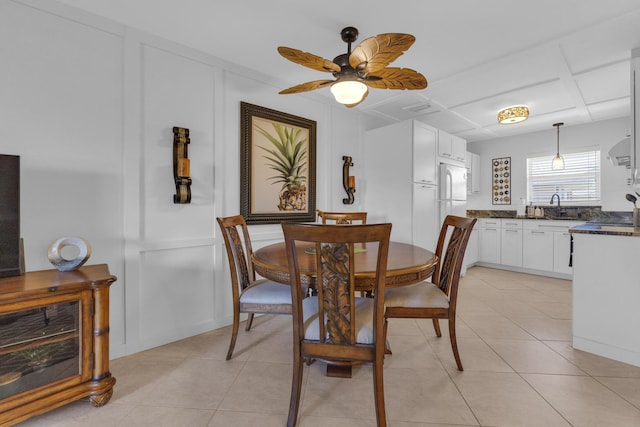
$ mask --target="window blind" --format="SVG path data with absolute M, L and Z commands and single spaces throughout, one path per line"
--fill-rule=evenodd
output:
M 527 194 L 529 202 L 548 204 L 553 194 L 558 193 L 562 202 L 581 203 L 589 203 L 600 202 L 601 189 L 600 172 L 600 150 L 589 151 L 563 154 L 565 166 L 564 170 L 552 170 L 552 163 L 553 155 L 527 158 Z

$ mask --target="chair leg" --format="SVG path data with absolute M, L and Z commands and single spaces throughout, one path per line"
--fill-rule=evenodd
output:
M 456 360 L 457 367 L 459 371 L 463 371 L 463 368 L 459 354 L 455 330 L 455 317 L 449 317 L 449 332 L 451 344 L 455 360 Z
M 287 423 L 287 427 L 295 427 L 297 423 L 298 413 L 301 395 L 303 371 L 303 360 L 300 354 L 295 354 L 294 356 L 293 367 L 292 384 L 288 418 Z
M 439 324 L 439 320 L 436 318 L 434 318 L 432 319 L 435 332 L 438 338 L 442 336 Z
M 386 416 L 384 396 L 383 367 L 383 360 L 378 360 L 374 362 L 373 376 L 374 386 L 375 409 L 376 411 L 377 427 L 386 427 Z
M 393 354 L 387 339 L 388 321 L 388 320 L 385 316 L 384 323 L 383 332 L 383 336 L 385 344 L 385 350 L 384 354 L 388 354 L 389 355 Z
M 232 358 L 232 354 L 235 346 L 239 328 L 239 314 L 238 312 L 234 312 L 234 316 L 232 328 L 232 334 L 230 343 L 226 358 L 226 360 L 230 360 Z
M 246 323 L 246 326 L 245 331 L 249 331 L 252 325 L 253 320 L 254 316 L 254 313 L 249 313 Z

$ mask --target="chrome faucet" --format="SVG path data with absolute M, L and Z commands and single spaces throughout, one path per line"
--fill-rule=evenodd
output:
M 551 197 L 550 204 L 553 205 L 554 199 L 555 198 L 557 197 L 557 206 L 556 211 L 557 209 L 557 214 L 560 214 L 560 197 L 558 193 L 554 193 Z

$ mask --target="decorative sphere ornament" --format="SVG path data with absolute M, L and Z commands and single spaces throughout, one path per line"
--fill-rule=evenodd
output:
M 48 252 L 48 258 L 54 267 L 60 271 L 72 271 L 82 266 L 89 258 L 91 254 L 91 247 L 88 241 L 80 237 L 69 236 L 71 237 L 62 237 L 53 242 L 49 247 Z M 72 246 L 78 249 L 79 252 L 76 258 L 72 259 L 67 259 L 62 256 L 62 249 L 66 246 Z

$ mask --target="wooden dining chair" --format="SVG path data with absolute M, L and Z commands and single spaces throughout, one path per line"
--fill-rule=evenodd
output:
M 343 225 L 349 225 L 353 224 L 353 221 L 360 221 L 360 224 L 366 224 L 367 212 L 327 212 L 319 210 L 315 210 L 322 223 L 323 224 L 327 224 L 327 221 L 331 221 L 336 224 Z
M 255 274 L 251 260 L 252 250 L 251 242 L 246 223 L 242 215 L 223 218 L 218 217 L 217 221 L 223 234 L 230 270 L 233 301 L 233 319 L 232 334 L 226 360 L 230 360 L 234 349 L 239 328 L 240 313 L 248 313 L 245 330 L 249 331 L 252 325 L 253 318 L 255 313 L 291 314 L 292 310 L 291 301 L 291 292 L 288 285 L 282 284 L 264 279 L 256 279 Z
M 373 364 L 373 380 L 377 425 L 386 426 L 383 379 L 384 341 L 384 290 L 391 224 L 357 225 L 350 226 L 311 224 L 290 224 L 282 223 L 284 234 L 291 282 L 293 325 L 293 377 L 287 426 L 292 427 L 296 425 L 300 403 L 304 361 L 310 359 L 345 362 L 369 362 Z M 355 262 L 357 256 L 354 245 L 366 242 L 378 242 L 378 251 L 374 281 L 376 290 L 374 298 L 360 298 L 355 296 Z M 313 242 L 313 255 L 306 252 L 302 256 L 315 256 L 317 284 L 317 295 L 303 299 L 300 289 L 301 278 L 296 247 L 301 242 Z
M 425 281 L 409 286 L 389 289 L 385 290 L 385 338 L 389 318 L 431 318 L 437 336 L 442 337 L 438 319 L 447 319 L 451 344 L 457 367 L 461 372 L 463 369 L 457 345 L 455 326 L 457 298 L 460 275 L 463 259 L 471 232 L 477 220 L 468 218 L 449 215 L 445 218 L 440 233 L 436 249 L 438 260 L 431 282 Z M 445 242 L 447 243 L 445 252 L 443 253 Z

